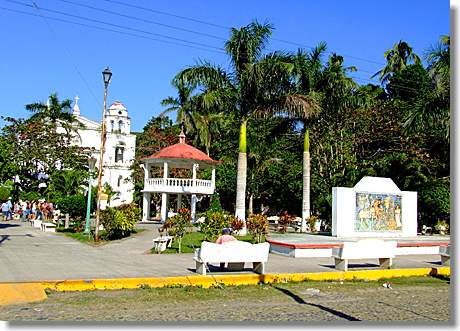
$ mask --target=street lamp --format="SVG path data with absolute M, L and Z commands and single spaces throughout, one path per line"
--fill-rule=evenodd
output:
M 89 224 L 90 216 L 91 200 L 92 180 L 92 173 L 94 169 L 96 162 L 96 158 L 92 156 L 88 159 L 89 173 L 89 177 L 88 192 L 87 203 L 86 220 L 84 234 L 89 234 L 90 230 L 90 222 Z
M 107 91 L 108 85 L 111 79 L 112 73 L 108 67 L 102 72 L 104 84 L 104 97 L 103 112 L 101 128 L 101 134 L 100 155 L 99 159 L 98 180 L 97 208 L 96 212 L 95 231 L 95 241 L 98 241 L 98 236 L 100 216 L 100 200 L 102 192 L 102 182 L 103 160 L 103 156 L 106 138 L 106 109 Z

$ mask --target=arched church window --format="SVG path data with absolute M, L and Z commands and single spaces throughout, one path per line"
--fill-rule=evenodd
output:
M 120 175 L 118 178 L 117 182 L 117 186 L 120 187 L 122 182 L 123 177 Z
M 116 147 L 115 150 L 115 161 L 116 163 L 121 162 L 123 162 L 124 147 Z
M 110 121 L 111 127 L 111 132 L 114 132 L 114 121 L 112 120 Z
M 124 131 L 124 125 L 123 121 L 120 120 L 118 123 L 119 125 L 119 129 L 120 133 L 123 133 Z

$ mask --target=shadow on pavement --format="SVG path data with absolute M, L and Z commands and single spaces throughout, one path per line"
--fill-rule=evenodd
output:
M 300 304 L 304 304 L 319 308 L 320 309 L 332 314 L 338 317 L 345 319 L 349 321 L 362 321 L 352 316 L 336 310 L 322 305 L 320 304 L 310 303 L 305 301 L 300 297 L 294 293 L 287 289 L 281 288 L 276 286 L 272 286 L 276 289 L 291 297 L 293 299 L 298 303 Z
M 13 224 L 3 223 L 1 224 L 0 225 L 0 229 L 12 227 L 16 227 L 21 226 L 17 224 Z
M 0 246 L 4 241 L 8 240 L 11 240 L 10 237 L 35 237 L 31 234 L 26 234 L 24 235 L 0 235 Z

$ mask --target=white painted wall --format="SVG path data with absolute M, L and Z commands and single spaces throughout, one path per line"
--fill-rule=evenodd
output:
M 130 120 L 126 109 L 120 102 L 116 102 L 109 107 L 106 117 L 106 126 L 107 132 L 103 162 L 103 173 L 102 184 L 109 183 L 114 191 L 118 192 L 118 195 L 114 197 L 110 203 L 110 207 L 133 202 L 134 185 L 132 177 L 132 172 L 130 168 L 134 161 L 135 155 L 136 136 L 130 133 Z M 77 129 L 78 135 L 75 140 L 75 143 L 83 147 L 94 148 L 92 156 L 96 158 L 96 167 L 99 167 L 99 153 L 101 141 L 100 128 L 100 122 L 93 121 L 78 114 L 76 117 L 79 122 L 85 125 L 85 129 Z M 115 149 L 119 146 L 124 147 L 123 162 L 115 162 Z M 123 121 L 123 132 L 117 130 L 119 121 Z M 112 119 L 115 124 L 115 129 L 112 133 L 111 126 Z M 93 180 L 93 185 L 97 185 L 97 176 Z M 121 175 L 122 180 L 118 186 L 118 179 Z
M 332 188 L 333 199 L 332 212 L 332 235 L 338 237 L 413 237 L 417 236 L 417 192 L 401 191 L 390 178 L 372 177 L 363 177 L 363 179 L 352 188 L 338 187 Z M 401 195 L 401 214 L 402 230 L 397 231 L 377 232 L 366 232 L 356 231 L 354 226 L 356 209 L 356 192 L 364 192 L 384 194 L 396 194 Z

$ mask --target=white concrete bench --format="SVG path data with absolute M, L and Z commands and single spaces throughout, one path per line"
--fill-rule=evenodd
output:
M 448 246 L 440 246 L 439 249 L 439 253 L 441 257 L 441 263 L 442 265 L 446 265 L 449 263 L 450 259 L 450 253 L 451 249 L 450 245 L 446 245 Z
M 348 260 L 353 259 L 379 259 L 379 264 L 382 269 L 389 269 L 392 265 L 392 260 L 395 256 L 396 253 L 397 241 L 385 241 L 377 239 L 363 239 L 356 242 L 344 242 L 343 247 L 339 248 L 332 248 L 332 256 L 335 260 L 335 268 L 339 270 L 346 271 L 348 270 Z
M 157 253 L 160 253 L 166 250 L 167 247 L 171 247 L 172 242 L 174 237 L 172 236 L 161 236 L 154 239 L 153 240 L 153 247 Z
M 40 219 L 35 219 L 31 220 L 33 221 L 33 227 L 35 228 L 39 228 L 41 229 L 42 220 Z
M 41 225 L 41 230 L 45 232 L 56 232 L 56 224 L 47 222 L 42 222 Z
M 265 271 L 265 264 L 268 260 L 268 258 L 270 243 L 265 243 L 253 244 L 241 241 L 237 241 L 227 242 L 223 244 L 219 244 L 203 241 L 200 249 L 196 249 L 194 259 L 196 262 L 196 272 L 206 276 L 207 263 L 229 263 L 229 269 L 236 267 L 243 268 L 246 262 L 253 264 L 253 271 L 262 275 Z

